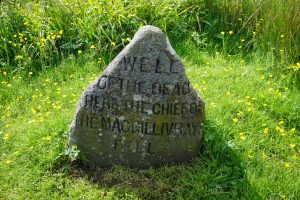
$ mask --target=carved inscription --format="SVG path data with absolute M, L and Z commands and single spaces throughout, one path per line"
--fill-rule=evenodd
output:
M 89 128 L 98 130 L 103 131 L 109 131 L 113 133 L 122 134 L 136 134 L 149 135 L 160 136 L 164 135 L 183 136 L 195 136 L 199 130 L 199 124 L 196 122 L 166 122 L 152 121 L 130 120 L 123 117 L 116 118 L 112 117 L 102 116 L 94 116 L 88 115 L 83 117 L 81 116 L 77 116 L 76 121 L 77 126 L 85 128 Z
M 116 88 L 115 89 L 123 92 L 124 93 L 133 92 L 131 93 L 141 94 L 145 94 L 146 89 L 145 85 L 145 81 L 133 81 L 129 79 L 117 77 L 118 76 L 106 75 L 102 75 L 99 80 L 98 79 L 97 85 L 99 89 L 104 90 L 112 88 Z M 166 83 L 154 82 L 151 86 L 151 91 L 152 95 L 175 96 L 185 95 L 189 93 L 190 91 L 190 84 L 189 82 L 175 83 L 176 84 Z
M 85 99 L 84 105 L 87 110 L 94 113 L 99 113 L 105 111 L 114 110 L 118 110 L 123 109 L 128 112 L 135 112 L 144 114 L 165 115 L 175 115 L 198 114 L 199 110 L 198 107 L 200 103 L 195 101 L 189 103 L 185 102 L 167 103 L 161 103 L 159 102 L 153 103 L 141 100 L 137 100 L 132 99 L 128 100 L 123 100 L 118 104 L 114 98 L 103 97 L 96 95 L 90 94 L 86 94 Z
M 179 57 L 171 46 L 169 41 L 161 30 L 152 26 L 145 26 L 140 29 L 128 45 L 111 62 L 108 66 L 84 91 L 77 108 L 75 116 L 70 129 L 70 144 L 75 144 L 88 160 L 95 162 L 99 166 L 110 166 L 117 164 L 139 167 L 159 166 L 165 163 L 187 162 L 198 154 L 202 141 L 202 133 L 204 117 L 204 102 L 193 88 L 185 73 L 184 67 Z
M 172 60 L 166 65 L 162 65 L 160 59 L 158 58 L 150 58 L 144 57 L 128 56 L 124 56 L 123 59 L 123 70 L 127 72 L 133 72 L 150 73 L 169 74 L 167 73 L 178 74 L 181 72 L 179 70 L 174 67 L 174 61 Z
M 76 126 L 81 128 L 97 130 L 100 132 L 122 135 L 145 135 L 156 137 L 162 136 L 183 137 L 195 137 L 200 130 L 200 126 L 198 121 L 185 122 L 173 120 L 161 120 L 169 116 L 194 116 L 199 114 L 199 106 L 203 106 L 198 101 L 182 102 L 154 102 L 139 99 L 146 91 L 150 91 L 151 95 L 172 96 L 184 96 L 190 93 L 191 87 L 188 81 L 169 83 L 167 81 L 154 82 L 146 87 L 145 81 L 135 81 L 130 78 L 126 78 L 113 75 L 101 75 L 97 82 L 98 89 L 105 91 L 113 88 L 117 91 L 121 91 L 125 94 L 130 93 L 134 94 L 131 98 L 118 100 L 114 97 L 110 97 L 109 92 L 107 95 L 85 94 L 84 99 L 84 106 L 87 114 L 83 116 L 79 115 L 76 118 Z M 129 73 L 176 74 L 181 72 L 173 66 L 175 62 L 171 61 L 167 64 L 162 65 L 159 58 L 152 59 L 146 57 L 124 56 L 121 63 L 121 70 Z M 131 151 L 139 153 L 151 153 L 151 142 L 142 145 L 141 141 L 125 142 L 119 139 L 114 139 L 113 150 Z M 123 117 L 117 117 L 110 113 L 119 111 L 121 110 L 128 114 L 132 113 L 141 114 L 141 116 L 153 116 L 151 120 L 135 119 Z M 99 138 L 104 134 L 99 134 Z

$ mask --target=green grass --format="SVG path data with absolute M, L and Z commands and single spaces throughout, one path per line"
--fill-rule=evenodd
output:
M 160 199 L 164 198 L 193 199 L 300 199 L 300 173 L 299 169 L 300 151 L 299 123 L 300 119 L 300 103 L 299 92 L 296 87 L 290 87 L 291 73 L 283 70 L 273 73 L 275 60 L 261 58 L 257 56 L 247 60 L 237 56 L 212 55 L 198 49 L 192 42 L 172 39 L 172 43 L 185 64 L 187 74 L 193 86 L 206 102 L 206 117 L 203 148 L 195 160 L 186 164 L 165 166 L 158 169 L 139 170 L 118 166 L 107 169 L 102 169 L 84 165 L 79 161 L 72 162 L 65 152 L 67 145 L 69 126 L 71 122 L 81 93 L 90 82 L 101 73 L 110 57 L 105 57 L 99 64 L 93 58 L 93 53 L 84 53 L 76 57 L 71 55 L 54 68 L 46 68 L 39 73 L 14 75 L 3 75 L 1 80 L 0 95 L 0 199 L 120 199 Z
M 98 51 L 93 56 L 96 61 L 105 53 L 113 51 L 118 52 L 128 43 L 130 38 L 137 29 L 146 24 L 158 26 L 165 32 L 194 40 L 200 48 L 213 51 L 221 51 L 226 54 L 237 55 L 241 54 L 248 55 L 253 52 L 258 52 L 262 55 L 270 55 L 277 60 L 277 65 L 289 63 L 293 64 L 300 61 L 300 26 L 299 9 L 300 0 L 279 0 L 275 1 L 253 0 L 240 1 L 236 0 L 163 0 L 138 0 L 116 0 L 112 1 L 104 0 L 89 0 L 85 1 L 63 0 L 43 0 L 37 1 L 28 0 L 0 1 L 0 69 L 13 74 L 22 71 L 37 71 L 42 70 L 44 66 L 51 66 L 59 64 L 62 58 L 71 54 L 78 54 L 89 51 L 95 47 Z

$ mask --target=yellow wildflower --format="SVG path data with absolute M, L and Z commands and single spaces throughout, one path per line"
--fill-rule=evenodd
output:
M 253 35 L 254 36 L 257 34 L 254 30 Z
M 291 131 L 289 132 L 294 133 L 295 132 L 295 128 L 293 128 L 289 130 Z
M 14 58 L 16 59 L 19 60 L 17 59 L 22 59 L 24 57 L 20 55 L 18 55 Z
M 31 75 L 34 73 L 30 71 L 28 74 Z
M 90 49 L 95 49 L 95 45 L 90 45 Z
M 280 198 L 283 200 L 287 199 L 286 198 L 286 195 L 282 194 L 281 196 L 280 194 Z
M 3 138 L 3 140 L 8 140 L 9 138 L 9 134 L 6 133 Z
M 287 169 L 288 168 L 290 167 L 290 164 L 287 162 L 285 162 L 284 165 Z
M 32 108 L 31 109 L 32 113 L 35 114 L 36 112 L 36 110 Z
M 269 132 L 269 128 L 264 128 L 263 131 L 264 134 L 268 134 Z
M 46 138 L 45 136 L 45 140 L 51 141 L 49 140 L 51 140 L 51 136 L 47 136 Z
M 280 121 L 279 120 L 278 125 L 284 124 L 284 121 Z
M 243 134 L 245 133 L 239 133 L 240 137 L 240 138 L 242 141 L 246 139 L 245 135 Z
M 226 33 L 223 31 L 222 30 L 221 35 L 224 35 Z
M 290 149 L 291 148 L 294 148 L 296 145 L 293 143 L 289 144 Z
M 238 119 L 237 118 L 233 118 L 232 120 L 234 123 L 238 122 Z
M 78 54 L 81 54 L 83 52 L 80 50 L 78 50 Z
M 255 156 L 250 152 L 248 154 L 248 158 L 251 159 Z
M 238 111 L 237 115 L 240 116 L 242 116 L 244 113 L 245 112 L 239 111 Z
M 232 35 L 233 33 L 233 31 L 229 31 L 229 34 Z
M 59 33 L 61 36 L 63 34 L 63 30 L 60 30 Z
M 8 159 L 7 159 L 5 163 L 8 164 L 10 164 L 12 161 Z

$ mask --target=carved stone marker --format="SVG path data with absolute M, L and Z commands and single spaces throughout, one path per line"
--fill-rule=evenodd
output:
M 160 29 L 152 26 L 143 26 L 135 35 L 133 39 L 118 55 L 95 81 L 87 87 L 82 96 L 78 105 L 74 120 L 71 126 L 69 144 L 77 145 L 79 150 L 85 154 L 86 158 L 94 162 L 99 166 L 110 166 L 114 164 L 121 164 L 141 168 L 158 166 L 164 163 L 188 161 L 198 154 L 202 141 L 202 133 L 204 117 L 204 103 L 195 92 L 186 76 L 182 62 L 171 46 L 167 38 Z

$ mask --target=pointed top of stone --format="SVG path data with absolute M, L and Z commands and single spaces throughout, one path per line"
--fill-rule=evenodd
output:
M 204 118 L 204 103 L 192 87 L 185 73 L 183 64 L 178 56 L 171 46 L 166 36 L 159 28 L 148 25 L 139 29 L 131 41 L 117 56 L 94 82 L 87 87 L 82 96 L 78 105 L 74 120 L 71 126 L 70 137 L 70 144 L 76 144 L 86 157 L 100 166 L 110 166 L 114 164 L 122 164 L 140 168 L 159 165 L 170 162 L 183 162 L 189 160 L 197 154 L 202 143 L 202 130 Z

